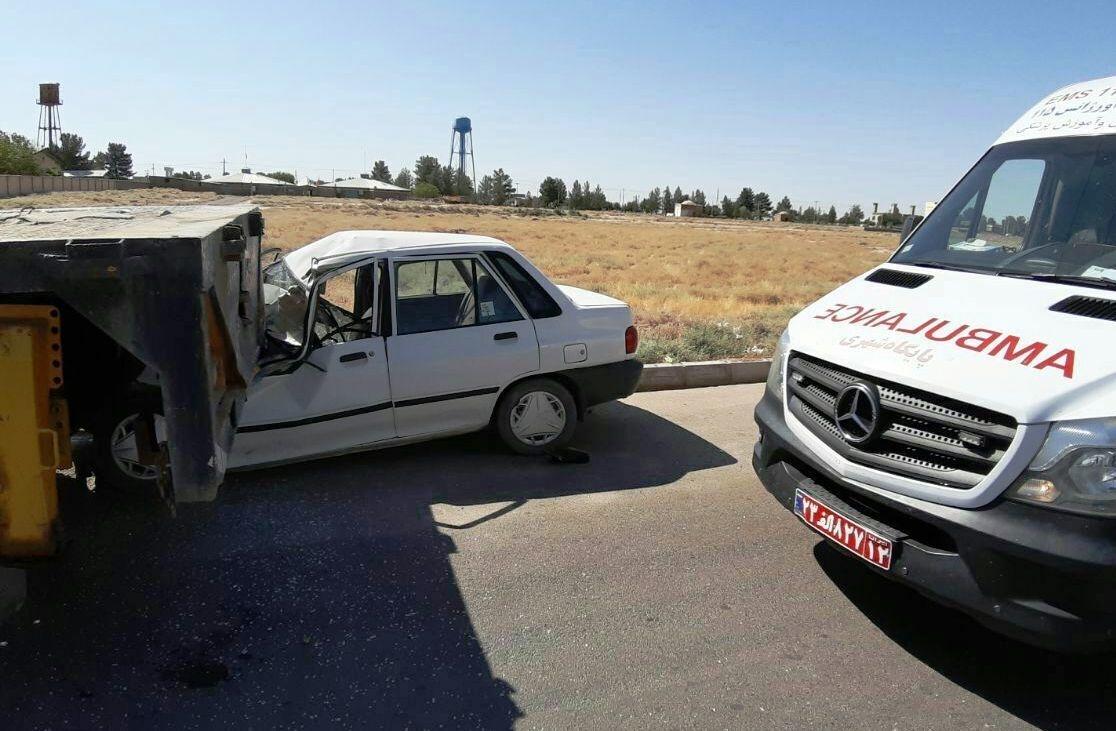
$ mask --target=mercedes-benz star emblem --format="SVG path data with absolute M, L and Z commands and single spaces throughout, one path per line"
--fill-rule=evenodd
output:
M 880 420 L 880 404 L 878 392 L 874 385 L 862 382 L 856 382 L 841 390 L 836 398 L 834 406 L 834 416 L 837 428 L 846 442 L 855 445 L 864 444 L 876 436 Z

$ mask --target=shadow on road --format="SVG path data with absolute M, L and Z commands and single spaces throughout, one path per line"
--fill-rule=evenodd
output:
M 813 549 L 817 563 L 843 594 L 878 627 L 905 650 L 953 682 L 1022 719 L 1041 728 L 1112 728 L 1116 707 L 1116 655 L 1083 656 L 1061 655 L 1026 645 L 994 633 L 962 613 L 934 603 L 913 590 L 882 578 L 822 541 Z
M 733 463 L 735 459 L 696 435 L 649 412 L 624 404 L 602 406 L 584 425 L 576 442 L 593 456 L 589 465 L 562 465 L 511 455 L 481 435 L 231 476 L 216 504 L 183 510 L 172 520 L 160 509 L 93 500 L 73 483 L 66 491 L 71 542 L 63 558 L 32 568 L 28 605 L 0 633 L 0 714 L 5 728 L 82 726 L 203 727 L 241 723 L 261 727 L 348 725 L 508 728 L 521 714 L 512 687 L 492 673 L 449 562 L 456 543 L 434 523 L 432 504 L 475 505 L 666 485 L 689 472 Z

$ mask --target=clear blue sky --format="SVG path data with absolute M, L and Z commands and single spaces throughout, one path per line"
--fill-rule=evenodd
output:
M 1063 84 L 1116 73 L 1112 44 L 1116 5 L 1107 2 L 921 2 L 617 3 L 568 1 L 558 3 L 236 2 L 46 4 L 0 1 L 7 31 L 0 52 L 0 129 L 35 135 L 37 82 L 61 81 L 63 130 L 79 132 L 95 150 L 114 140 L 127 143 L 139 169 L 156 165 L 219 172 L 221 158 L 259 170 L 284 169 L 314 176 L 349 175 L 383 157 L 394 171 L 425 153 L 448 157 L 452 119 L 463 114 L 474 119 L 477 172 L 503 166 L 522 188 L 535 188 L 546 174 L 599 182 L 613 198 L 665 185 L 735 195 L 744 184 L 801 203 L 918 203 L 938 198 L 1008 124 L 1034 101 Z

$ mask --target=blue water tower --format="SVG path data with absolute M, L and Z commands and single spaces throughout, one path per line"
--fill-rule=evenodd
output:
M 463 175 L 466 171 L 466 157 L 469 158 L 471 174 L 471 184 L 475 191 L 476 180 L 471 121 L 469 117 L 460 117 L 455 120 L 451 136 L 451 150 L 449 162 L 449 166 L 453 171 L 455 159 L 457 163 L 455 172 Z

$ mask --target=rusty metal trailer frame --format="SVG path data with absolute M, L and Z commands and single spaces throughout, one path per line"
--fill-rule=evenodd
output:
M 209 501 L 217 496 L 247 385 L 253 379 L 263 335 L 259 252 L 264 220 L 256 207 L 242 205 L 112 209 L 84 209 L 0 212 L 0 304 L 52 305 L 60 312 L 65 392 L 77 429 L 142 370 L 156 374 L 166 422 L 170 472 L 175 502 Z

